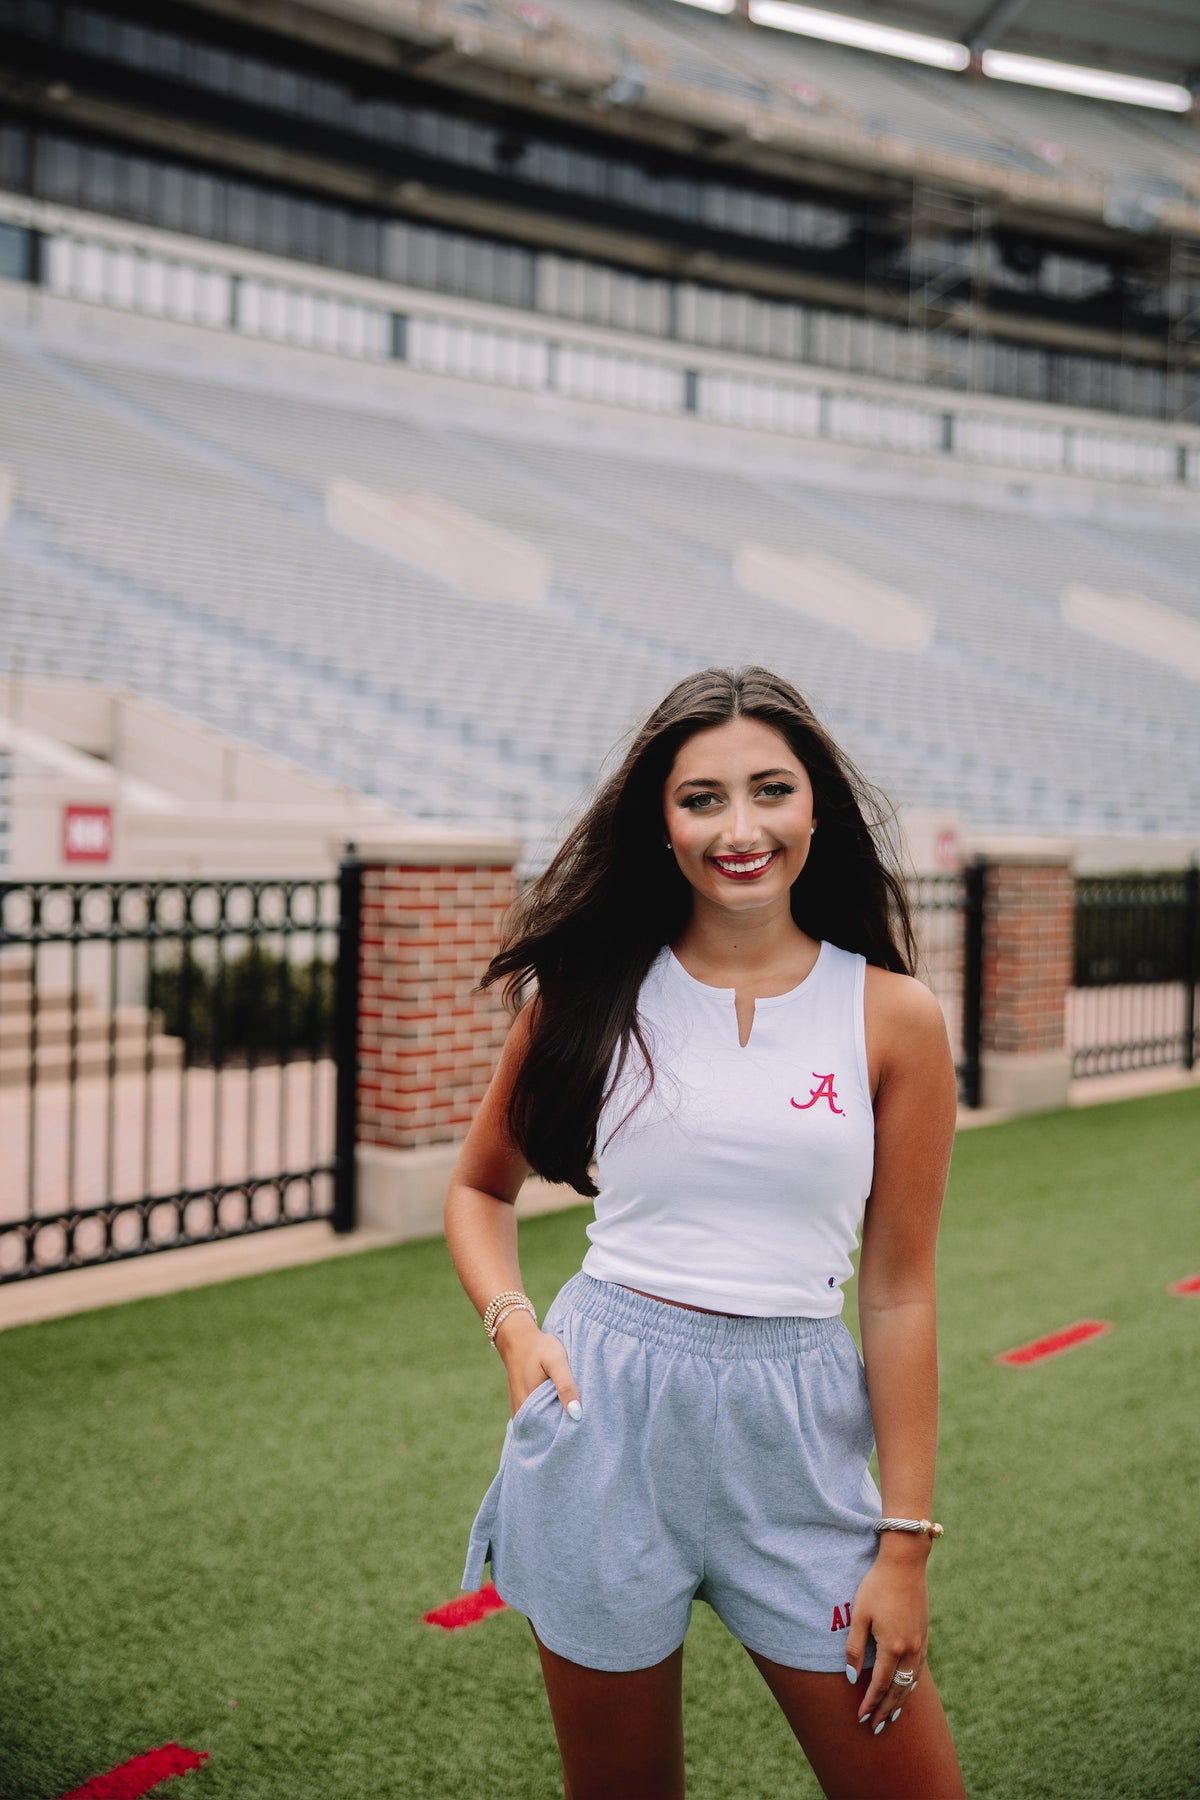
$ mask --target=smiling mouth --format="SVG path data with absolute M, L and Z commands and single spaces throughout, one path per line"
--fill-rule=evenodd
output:
M 710 859 L 715 867 L 727 878 L 737 880 L 749 880 L 756 879 L 770 867 L 781 853 L 778 849 L 773 851 L 754 855 L 715 857 Z

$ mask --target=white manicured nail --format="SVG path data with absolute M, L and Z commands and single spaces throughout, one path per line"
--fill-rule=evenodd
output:
M 582 1417 L 582 1409 L 581 1404 L 578 1400 L 574 1399 L 567 1404 L 566 1411 L 573 1421 L 579 1421 Z
M 884 1728 L 888 1720 L 883 1720 L 875 1728 L 874 1735 L 878 1735 Z
M 901 1709 L 897 1708 L 891 1716 L 891 1722 L 895 1722 L 900 1716 Z
M 857 1682 L 857 1673 L 852 1665 L 846 1664 L 846 1675 L 848 1680 L 852 1683 Z

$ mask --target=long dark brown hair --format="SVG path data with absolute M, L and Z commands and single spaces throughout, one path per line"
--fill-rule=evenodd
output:
M 652 712 L 544 872 L 523 893 L 507 919 L 503 943 L 483 977 L 483 988 L 504 979 L 506 999 L 514 1012 L 536 982 L 528 1048 L 513 1088 L 507 1121 L 514 1142 L 537 1173 L 589 1197 L 598 1193 L 589 1173 L 608 1072 L 617 1051 L 619 1075 L 634 1040 L 651 1066 L 635 1012 L 639 990 L 658 952 L 679 939 L 691 914 L 692 888 L 664 847 L 662 788 L 682 744 L 695 733 L 743 716 L 774 726 L 808 771 L 818 825 L 804 868 L 791 889 L 791 915 L 807 935 L 864 955 L 870 964 L 911 974 L 917 961 L 910 912 L 896 856 L 891 808 L 834 743 L 792 684 L 758 665 L 738 669 L 706 669 L 681 680 Z

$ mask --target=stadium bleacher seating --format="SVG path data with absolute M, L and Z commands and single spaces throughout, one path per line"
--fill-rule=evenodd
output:
M 957 809 L 974 827 L 1138 833 L 1187 829 L 1194 822 L 1200 735 L 1194 684 L 1163 664 L 1089 638 L 1062 621 L 1060 592 L 1068 581 L 1139 594 L 1196 620 L 1195 530 L 1113 526 L 943 497 L 891 493 L 815 478 L 817 447 L 755 450 L 744 436 L 706 427 L 703 454 L 688 455 L 677 427 L 657 442 L 653 421 L 608 415 L 601 438 L 572 436 L 532 402 L 473 387 L 469 409 L 440 407 L 429 384 L 366 404 L 331 359 L 315 359 L 312 377 L 250 381 L 226 366 L 201 332 L 187 374 L 126 355 L 81 354 L 10 331 L 0 348 L 0 381 L 10 399 L 0 429 L 0 460 L 16 466 L 16 508 L 0 543 L 0 631 L 9 667 L 84 675 L 140 691 L 425 818 L 516 827 L 536 852 L 578 804 L 612 744 L 677 675 L 707 663 L 768 662 L 795 679 L 863 767 L 895 801 Z M 341 475 L 386 493 L 432 493 L 539 547 L 553 570 L 541 612 L 478 597 L 338 534 L 324 521 L 325 483 Z M 817 551 L 932 608 L 936 628 L 923 650 L 885 650 L 736 587 L 732 558 L 745 541 L 795 556 Z

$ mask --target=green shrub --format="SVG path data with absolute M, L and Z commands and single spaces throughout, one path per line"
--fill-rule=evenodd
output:
M 267 1062 L 298 1054 L 326 1056 L 332 1053 L 336 978 L 335 965 L 318 959 L 297 964 L 254 941 L 245 951 L 224 959 L 219 965 L 201 961 L 189 947 L 171 963 L 152 968 L 148 1004 L 163 1011 L 163 1031 L 184 1041 L 191 1064 L 249 1058 Z

